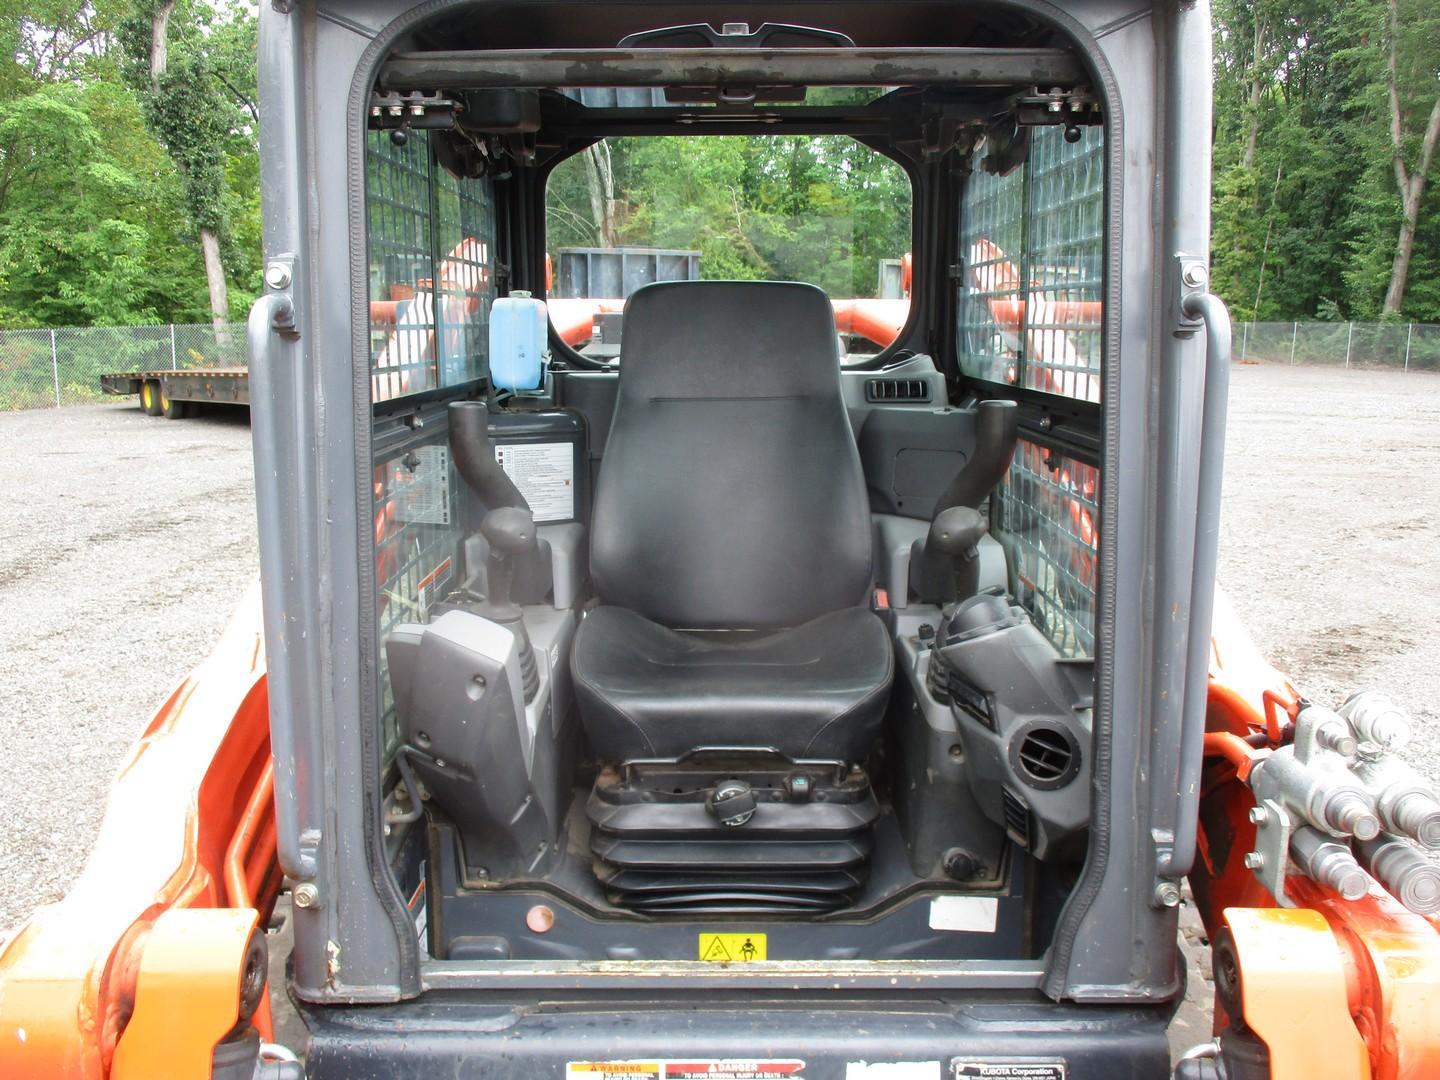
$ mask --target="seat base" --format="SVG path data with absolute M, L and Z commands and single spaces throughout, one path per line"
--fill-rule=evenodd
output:
M 828 613 L 794 628 L 772 632 L 680 632 L 665 627 L 623 607 L 601 606 L 587 613 L 577 633 L 571 659 L 578 707 L 597 759 L 609 763 L 648 758 L 677 758 L 699 746 L 770 747 L 793 759 L 816 758 L 849 762 L 861 761 L 876 737 L 885 711 L 894 668 L 893 650 L 883 621 L 867 608 L 850 608 Z
M 866 876 L 872 847 L 871 830 L 881 811 L 864 771 L 838 762 L 789 760 L 775 753 L 703 749 L 678 760 L 636 761 L 600 772 L 587 804 L 596 874 L 611 904 L 646 914 L 817 914 L 849 907 Z M 724 800 L 738 792 L 742 806 Z

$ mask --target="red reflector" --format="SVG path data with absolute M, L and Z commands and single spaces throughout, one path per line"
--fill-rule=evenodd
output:
M 884 610 L 889 608 L 890 604 L 887 590 L 882 588 L 877 588 L 874 592 L 874 603 L 873 605 L 875 610 Z

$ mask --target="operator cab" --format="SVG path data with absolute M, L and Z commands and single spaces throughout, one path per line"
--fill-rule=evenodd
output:
M 376 622 L 381 669 L 381 764 L 389 869 L 434 963 L 1030 960 L 1043 956 L 1087 852 L 1092 752 L 1105 124 L 1088 79 L 1068 52 L 1038 49 L 1030 75 L 908 72 L 903 63 L 828 75 L 804 56 L 858 43 L 834 27 L 697 25 L 594 39 L 595 27 L 551 28 L 554 45 L 618 46 L 638 59 L 612 87 L 540 64 L 508 75 L 497 59 L 429 58 L 428 50 L 488 29 L 438 21 L 380 68 L 366 137 Z M 647 49 L 755 55 L 762 70 L 778 47 L 798 66 L 785 81 L 659 83 L 639 72 Z M 658 185 L 704 139 L 721 149 L 701 183 Z M 826 210 L 883 217 L 883 228 L 849 219 L 839 248 Z M 721 229 L 703 203 L 720 191 L 735 219 Z

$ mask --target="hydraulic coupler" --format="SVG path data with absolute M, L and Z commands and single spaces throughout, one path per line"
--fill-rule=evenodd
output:
M 1392 702 L 1373 691 L 1349 697 L 1339 712 L 1308 705 L 1296 717 L 1292 744 L 1278 747 L 1253 765 L 1247 780 L 1257 800 L 1250 817 L 1256 828 L 1256 843 L 1244 861 L 1281 905 L 1291 905 L 1283 886 L 1291 859 L 1302 873 L 1348 900 L 1360 899 L 1371 886 L 1366 870 L 1408 908 L 1423 916 L 1440 912 L 1440 867 L 1431 864 L 1410 842 L 1440 850 L 1440 801 L 1421 776 L 1393 752 L 1409 739 L 1410 722 Z
M 1372 840 L 1357 842 L 1356 849 L 1361 865 L 1407 908 L 1422 916 L 1440 915 L 1440 867 L 1430 862 L 1404 838 L 1386 833 Z
M 1355 753 L 1357 744 L 1347 723 L 1332 711 L 1312 706 L 1302 710 L 1296 720 L 1293 744 L 1277 749 L 1254 767 L 1248 780 L 1260 806 L 1273 803 L 1325 833 L 1337 837 L 1373 838 L 1382 830 L 1373 795 L 1349 769 L 1347 758 Z

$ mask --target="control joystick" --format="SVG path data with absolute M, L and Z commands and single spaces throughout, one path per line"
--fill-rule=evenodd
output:
M 511 630 L 516 636 L 526 701 L 531 701 L 538 690 L 539 678 L 533 650 L 523 619 L 522 608 L 511 598 L 516 562 L 536 549 L 537 535 L 531 511 L 522 508 L 505 506 L 490 510 L 481 521 L 480 532 L 488 545 L 485 601 L 476 609 L 476 613 Z

